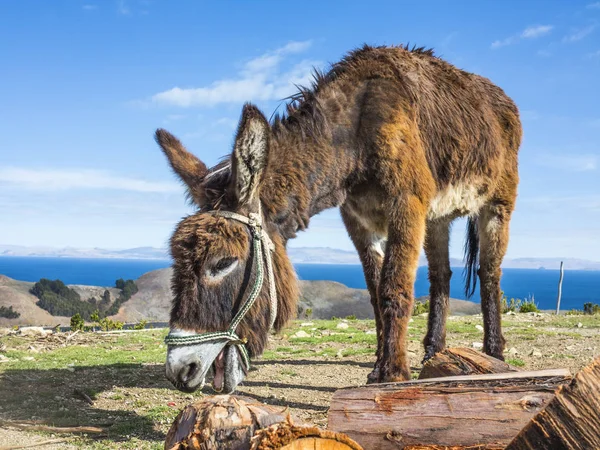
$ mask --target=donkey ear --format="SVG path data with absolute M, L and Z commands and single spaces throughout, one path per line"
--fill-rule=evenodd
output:
M 271 133 L 269 123 L 261 111 L 252 104 L 246 104 L 243 109 L 242 115 L 235 140 L 233 155 L 233 176 L 232 183 L 236 198 L 240 204 L 248 203 L 257 196 L 258 186 L 267 163 L 269 143 Z
M 206 165 L 195 156 L 188 152 L 179 140 L 167 131 L 163 129 L 158 129 L 155 134 L 155 139 L 168 159 L 173 170 L 186 185 L 192 199 L 200 206 L 200 199 L 203 198 L 203 193 L 200 188 L 202 179 L 208 172 Z

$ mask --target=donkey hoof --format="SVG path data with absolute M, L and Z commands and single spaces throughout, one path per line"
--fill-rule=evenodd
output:
M 373 384 L 378 383 L 379 379 L 379 375 L 380 371 L 378 367 L 376 367 L 371 371 L 367 377 L 367 384 Z
M 424 364 L 428 362 L 429 360 L 433 358 L 438 351 L 431 347 L 426 348 L 426 352 L 422 361 L 422 364 Z

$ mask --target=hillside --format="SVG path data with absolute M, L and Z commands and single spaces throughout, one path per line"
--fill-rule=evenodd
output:
M 310 317 L 316 319 L 328 319 L 332 317 L 344 317 L 353 315 L 360 319 L 373 319 L 373 313 L 368 292 L 362 289 L 353 289 L 332 281 L 300 281 L 301 295 L 298 307 L 300 318 L 306 317 L 306 312 L 309 307 L 312 311 Z M 171 299 L 170 284 L 172 269 L 168 268 L 148 272 L 136 280 L 139 291 L 127 301 L 113 318 L 125 322 L 136 322 L 143 319 L 161 322 L 168 322 Z M 25 325 L 42 325 L 53 326 L 58 324 L 67 325 L 71 318 L 54 316 L 35 305 L 38 299 L 28 292 L 34 283 L 13 280 L 4 276 L 0 276 L 0 306 L 11 306 L 22 315 L 15 319 L 0 318 L 0 326 Z M 113 301 L 119 294 L 119 289 L 93 286 L 69 285 L 79 293 L 83 302 L 90 297 L 100 297 L 106 288 L 110 290 Z M 466 301 L 451 299 L 451 314 L 476 314 L 481 310 L 478 304 Z

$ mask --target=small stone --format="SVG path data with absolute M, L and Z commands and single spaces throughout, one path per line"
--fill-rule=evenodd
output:
M 19 334 L 23 336 L 40 337 L 44 337 L 50 335 L 48 334 L 52 334 L 52 330 L 46 330 L 42 327 L 24 327 L 19 329 Z
M 530 356 L 537 357 L 542 357 L 542 353 L 537 349 L 535 348 L 534 347 L 530 353 Z
M 414 321 L 414 319 L 412 317 L 409 319 L 409 323 L 415 322 Z
M 483 326 L 482 326 L 478 324 L 475 327 L 478 331 L 483 332 L 484 330 Z
M 310 337 L 310 334 L 302 330 L 301 330 L 292 335 L 292 338 L 305 338 Z
M 482 349 L 483 347 L 483 343 L 477 342 L 473 342 L 472 345 L 473 348 L 478 349 Z
M 518 350 L 514 347 L 513 347 L 509 349 L 508 352 L 509 355 L 513 356 L 518 354 Z
M 430 314 L 426 312 L 426 313 L 419 314 L 419 317 L 423 317 L 427 318 L 429 315 Z
M 509 311 L 505 314 L 508 315 L 515 315 L 517 314 L 513 311 Z
M 338 329 L 348 329 L 349 327 L 348 323 L 344 322 L 340 322 L 342 323 L 338 323 L 336 327 Z
M 578 323 L 577 324 L 577 328 L 582 328 L 583 326 L 584 325 L 580 322 Z
M 0 363 L 3 362 L 9 362 L 10 360 L 9 358 L 2 354 L 0 354 Z
M 374 335 L 376 334 L 376 330 L 367 330 L 365 333 L 365 334 L 370 335 Z
M 73 367 L 66 367 L 66 371 L 67 370 L 71 372 L 75 372 L 75 368 Z
M 305 322 L 300 324 L 301 327 L 305 327 L 314 326 L 314 323 L 312 322 Z
M 32 345 L 31 344 L 28 348 L 28 352 L 29 351 L 33 353 L 39 353 L 39 349 L 38 349 Z
M 28 356 L 30 357 L 25 357 L 21 358 L 21 360 L 26 361 L 34 361 L 35 359 L 34 357 Z

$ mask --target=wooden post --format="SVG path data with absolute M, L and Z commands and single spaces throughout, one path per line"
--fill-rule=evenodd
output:
M 506 448 L 506 450 L 577 450 L 600 449 L 600 358 L 597 358 L 593 363 L 580 371 L 575 377 L 570 384 L 562 386 L 550 403 L 529 422 Z
M 556 315 L 558 315 L 560 311 L 560 306 L 562 291 L 562 284 L 564 271 L 563 268 L 563 261 L 561 261 L 560 266 L 560 274 L 558 286 L 557 306 L 556 307 Z
M 338 390 L 334 394 L 328 416 L 328 429 L 346 434 L 365 448 L 386 450 L 415 448 L 504 448 L 534 416 L 551 401 L 557 388 L 571 380 L 568 370 L 552 370 L 528 372 L 515 372 L 469 376 L 454 376 L 396 383 L 378 384 Z
M 250 398 L 230 395 L 220 395 L 204 398 L 186 407 L 176 418 L 167 435 L 164 448 L 168 450 L 218 450 L 222 449 L 237 450 L 312 450 L 316 449 L 327 450 L 362 450 L 362 447 L 343 434 L 294 423 L 288 413 L 287 408 L 275 407 L 258 402 Z
M 480 352 L 472 349 L 471 348 L 448 348 L 434 355 L 435 356 L 425 363 L 419 375 L 419 379 L 424 379 L 463 375 L 473 375 L 495 373 L 518 372 L 518 369 L 502 361 Z

